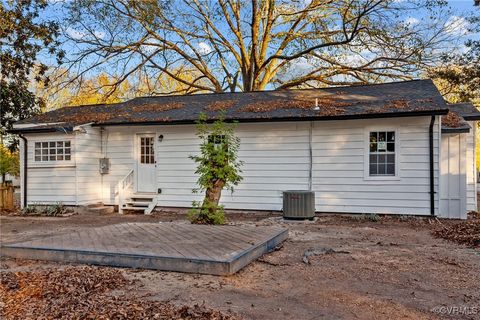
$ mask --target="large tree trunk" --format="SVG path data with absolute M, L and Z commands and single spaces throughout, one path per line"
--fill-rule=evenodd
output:
M 214 207 L 218 206 L 221 195 L 221 192 L 225 184 L 225 181 L 224 181 L 220 179 L 216 180 L 211 188 L 207 188 L 206 191 L 205 198 L 203 203 L 203 207 L 208 207 L 211 209 L 209 210 L 214 210 Z M 214 205 L 213 207 L 211 206 Z

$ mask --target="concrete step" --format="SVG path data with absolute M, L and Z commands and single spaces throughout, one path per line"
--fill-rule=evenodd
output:
M 102 207 L 105 205 L 101 202 L 96 202 L 98 203 L 94 203 L 86 205 L 87 208 L 95 208 Z
M 114 206 L 100 206 L 96 207 L 87 207 L 87 210 L 86 210 L 88 214 L 94 214 L 99 215 L 110 214 L 114 213 Z

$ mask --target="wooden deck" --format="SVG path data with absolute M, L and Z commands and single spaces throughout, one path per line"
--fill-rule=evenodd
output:
M 265 253 L 269 252 L 288 237 L 288 229 L 273 227 L 237 226 L 217 226 L 195 225 L 183 223 L 124 223 L 95 228 L 85 228 L 73 233 L 52 236 L 30 241 L 10 244 L 3 244 L 0 249 L 0 255 L 8 257 L 30 259 L 80 263 L 121 267 L 139 268 L 220 275 L 233 274 Z

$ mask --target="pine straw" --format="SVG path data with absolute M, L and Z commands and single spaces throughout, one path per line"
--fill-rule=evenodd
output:
M 223 100 L 221 101 L 216 101 L 209 104 L 205 109 L 211 111 L 219 111 L 226 110 L 232 107 L 236 104 L 237 104 L 237 100 Z
M 134 283 L 126 279 L 119 270 L 107 268 L 87 267 L 68 267 L 63 270 L 50 270 L 38 272 L 1 272 L 0 277 L 0 318 L 5 319 L 236 319 L 232 316 L 197 305 L 193 307 L 184 306 L 179 307 L 170 303 L 154 301 L 131 294 L 127 296 L 121 292 L 128 292 L 128 287 Z
M 315 100 L 308 100 L 292 99 L 290 100 L 282 99 L 277 100 L 263 101 L 250 103 L 240 108 L 240 111 L 245 112 L 261 113 L 281 109 L 294 109 L 313 110 L 316 104 Z M 322 97 L 317 100 L 319 109 L 317 113 L 324 116 L 337 115 L 345 113 L 345 107 L 349 105 L 349 103 L 339 101 L 332 97 Z
M 378 107 L 366 108 L 364 113 L 376 113 L 385 112 L 408 111 L 420 111 L 431 110 L 432 106 L 431 105 L 433 100 L 429 98 L 425 99 L 421 99 L 407 100 L 403 99 L 386 101 L 385 105 Z
M 185 103 L 181 102 L 173 102 L 171 103 L 158 104 L 156 103 L 149 103 L 136 106 L 133 106 L 131 109 L 132 112 L 160 112 L 172 110 L 177 109 L 181 109 L 185 107 Z
M 476 219 L 468 220 L 458 223 L 451 225 L 447 225 L 433 231 L 433 235 L 438 238 L 441 238 L 472 247 L 480 247 L 480 220 Z
M 153 118 L 150 116 L 146 116 L 142 118 L 138 116 L 138 113 L 145 112 L 161 112 L 178 109 L 181 109 L 185 107 L 185 103 L 179 102 L 174 102 L 170 103 L 156 104 L 150 103 L 146 103 L 128 108 L 119 107 L 117 104 L 103 106 L 101 109 L 97 109 L 98 107 L 94 106 L 72 107 L 80 110 L 73 112 L 67 108 L 56 111 L 52 114 L 46 113 L 36 116 L 36 120 L 39 122 L 55 122 L 60 121 L 73 124 L 81 124 L 93 122 L 101 123 L 103 122 L 107 122 L 113 119 L 121 119 L 133 121 L 133 120 L 140 121 L 168 121 L 169 117 Z
M 460 127 L 462 125 L 461 120 L 457 113 L 453 112 L 450 111 L 448 114 L 442 117 L 442 125 L 447 127 L 454 128 Z

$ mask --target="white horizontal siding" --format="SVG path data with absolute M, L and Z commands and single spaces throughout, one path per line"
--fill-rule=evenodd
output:
M 429 117 L 385 120 L 362 120 L 322 122 L 315 123 L 312 137 L 313 167 L 313 188 L 316 192 L 317 210 L 333 212 L 365 212 L 411 214 L 430 214 L 430 204 L 428 135 Z M 309 123 L 271 123 L 239 124 L 236 129 L 237 135 L 241 140 L 239 157 L 244 163 L 242 175 L 244 179 L 232 194 L 228 191 L 224 191 L 221 202 L 228 208 L 282 210 L 282 190 L 307 189 L 309 182 Z M 163 141 L 157 144 L 157 183 L 162 192 L 158 197 L 160 206 L 190 206 L 192 200 L 201 200 L 201 195 L 191 194 L 197 178 L 194 173 L 196 165 L 187 157 L 198 152 L 198 140 L 195 135 L 195 127 L 191 125 L 182 126 L 165 126 L 152 128 L 129 128 L 126 132 L 153 132 L 164 135 Z M 396 180 L 379 181 L 365 179 L 365 130 L 380 123 L 384 127 L 391 127 L 398 129 L 400 178 Z M 434 150 L 435 158 L 435 184 L 438 189 L 438 124 L 435 128 Z
M 290 123 L 275 123 L 239 124 L 236 129 L 236 134 L 242 140 L 238 156 L 244 163 L 242 176 L 243 180 L 232 195 L 228 190 L 223 191 L 221 202 L 227 208 L 240 209 L 282 210 L 282 190 L 308 188 L 309 153 L 307 123 Z M 158 133 L 164 136 L 163 141 L 157 145 L 157 183 L 162 192 L 158 197 L 158 206 L 191 206 L 192 200 L 201 200 L 202 195 L 193 194 L 191 189 L 196 188 L 195 163 L 187 157 L 198 152 L 199 148 L 199 141 L 195 134 L 195 126 L 191 125 L 183 126 L 164 126 L 157 129 Z
M 239 153 L 240 160 L 244 161 L 243 174 L 243 180 L 233 193 L 227 192 L 221 202 L 228 208 L 240 209 L 247 208 L 254 208 L 254 203 L 258 203 L 258 209 L 269 210 L 282 210 L 282 190 L 307 189 L 309 174 L 309 123 L 299 123 L 239 124 L 235 132 L 241 141 Z M 273 159 L 283 164 L 280 168 L 272 161 L 263 165 L 258 159 Z M 252 137 L 256 137 L 255 144 L 243 143 Z M 252 191 L 257 189 L 262 191 Z
M 76 143 L 77 147 L 76 158 L 77 205 L 83 205 L 102 201 L 101 177 L 99 171 L 99 158 L 101 158 L 101 136 L 100 129 L 89 126 L 85 126 L 83 127 L 86 132 L 78 132 L 76 135 Z
M 115 187 L 119 181 L 125 177 L 134 167 L 134 140 L 136 130 L 150 130 L 150 128 L 142 129 L 145 127 L 107 127 L 104 133 L 104 142 L 105 148 L 104 153 L 110 162 L 110 169 L 109 173 L 102 176 L 102 194 L 103 202 L 107 204 L 115 204 Z
M 98 169 L 99 167 L 98 163 L 100 156 L 100 132 L 98 128 L 93 128 L 90 126 L 84 126 L 86 132 L 79 131 L 71 134 L 56 133 L 34 134 L 27 135 L 28 143 L 28 182 L 27 194 L 28 204 L 51 204 L 60 202 L 67 205 L 79 205 L 97 202 L 102 200 L 101 193 L 101 180 Z M 34 143 L 37 141 L 64 140 L 68 138 L 71 142 L 72 154 L 72 161 L 67 163 L 60 162 L 54 163 L 36 163 L 34 160 Z
M 355 120 L 332 122 L 316 122 L 313 131 L 313 189 L 316 193 L 316 210 L 324 212 L 365 212 L 399 214 L 430 214 L 429 153 L 429 136 L 428 132 L 430 117 L 414 118 L 365 120 Z M 369 180 L 365 172 L 366 135 L 370 131 L 397 130 L 397 139 L 396 150 L 399 154 L 398 158 L 399 178 L 394 180 Z M 438 171 L 439 137 L 438 124 L 435 128 L 434 150 L 435 160 L 435 188 L 438 189 Z M 438 202 L 436 201 L 436 209 L 438 212 Z
M 429 214 L 429 170 L 428 135 L 429 117 L 416 118 L 336 121 L 314 122 L 312 138 L 313 168 L 312 186 L 316 194 L 316 210 L 328 212 L 365 212 L 407 214 Z M 148 133 L 163 134 L 163 141 L 156 143 L 157 176 L 157 187 L 162 191 L 158 196 L 158 206 L 190 207 L 192 200 L 201 200 L 202 195 L 193 194 L 192 189 L 196 188 L 195 163 L 188 157 L 199 151 L 199 141 L 195 134 L 195 125 L 107 127 L 101 136 L 98 128 L 86 127 L 87 133 L 78 133 L 73 147 L 76 153 L 74 166 L 67 168 L 32 168 L 29 173 L 29 199 L 36 202 L 45 201 L 53 202 L 60 201 L 70 204 L 84 204 L 99 201 L 109 204 L 115 203 L 114 187 L 131 170 L 135 168 L 135 134 Z M 309 141 L 310 122 L 287 122 L 283 123 L 264 123 L 238 124 L 236 134 L 241 140 L 239 157 L 244 163 L 242 175 L 244 179 L 235 189 L 233 195 L 225 189 L 221 202 L 227 208 L 238 209 L 282 210 L 282 190 L 308 189 L 310 160 Z M 386 128 L 397 129 L 399 178 L 395 180 L 370 180 L 365 178 L 365 132 L 377 125 Z M 98 172 L 98 159 L 104 156 L 110 159 L 110 173 L 103 175 Z M 435 187 L 438 191 L 438 124 L 435 128 Z M 103 151 L 101 140 L 103 135 Z
M 56 133 L 44 133 L 40 134 L 29 134 L 25 135 L 28 142 L 28 161 L 27 165 L 28 169 L 27 186 L 27 205 L 40 204 L 54 204 L 60 202 L 66 205 L 77 205 L 77 200 L 75 167 L 76 163 L 75 154 L 76 150 L 75 137 L 73 134 Z M 61 141 L 67 139 L 71 141 L 72 160 L 66 164 L 62 162 L 52 163 L 39 163 L 34 161 L 34 146 L 35 142 L 58 140 Z M 23 167 L 23 154 L 22 156 L 22 169 Z

